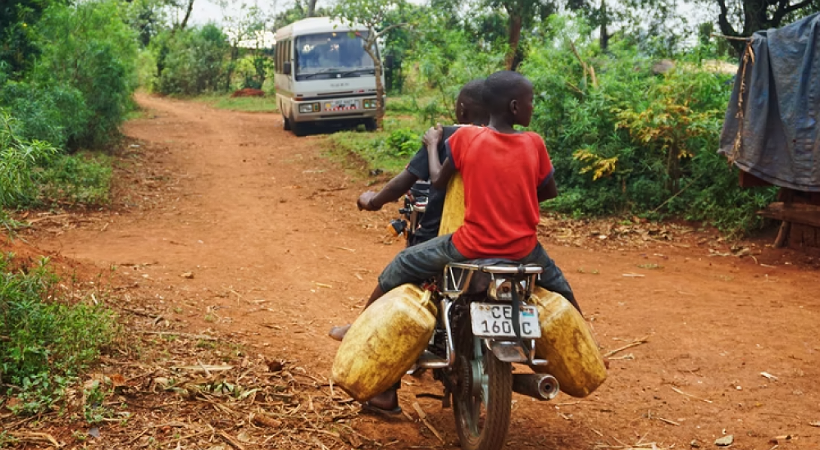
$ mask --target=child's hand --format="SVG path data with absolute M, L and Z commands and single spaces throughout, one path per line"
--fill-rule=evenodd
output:
M 372 204 L 371 200 L 375 197 L 377 193 L 373 191 L 367 191 L 360 195 L 357 201 L 358 210 L 376 211 L 381 208 L 375 208 Z
M 443 133 L 443 129 L 440 123 L 435 127 L 431 127 L 424 135 L 422 139 L 425 145 L 429 147 L 431 146 L 437 146 L 441 140 Z

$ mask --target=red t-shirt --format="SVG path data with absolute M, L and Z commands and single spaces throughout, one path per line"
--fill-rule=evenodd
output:
M 542 138 L 537 133 L 501 134 L 489 128 L 475 127 L 466 127 L 459 130 L 447 140 L 447 147 L 455 167 L 463 176 L 465 199 L 465 223 L 453 234 L 453 242 L 457 250 L 469 259 L 488 258 L 521 259 L 530 254 L 537 244 L 536 228 L 540 218 L 540 210 L 537 195 L 538 188 L 552 177 L 553 166 Z

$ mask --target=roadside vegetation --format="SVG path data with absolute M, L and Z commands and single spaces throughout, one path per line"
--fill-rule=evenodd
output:
M 132 94 L 137 85 L 138 34 L 126 21 L 126 11 L 119 2 L 107 0 L 77 2 L 19 0 L 0 5 L 0 225 L 13 239 L 15 229 L 26 225 L 14 219 L 24 210 L 40 210 L 53 213 L 69 209 L 91 209 L 109 205 L 114 153 L 120 141 L 119 127 L 134 108 Z M 35 261 L 4 253 L 0 254 L 0 409 L 26 416 L 57 410 L 79 379 L 118 335 L 115 316 L 105 303 L 105 293 L 95 289 L 95 295 L 87 298 L 74 278 L 60 279 L 45 260 Z M 14 439 L 0 434 L 0 447 Z
M 224 94 L 208 94 L 194 97 L 195 100 L 205 103 L 214 108 L 234 111 L 253 112 L 277 112 L 278 108 L 274 96 L 270 96 L 257 97 L 253 96 L 245 97 L 234 97 Z
M 13 254 L 1 254 L 0 259 L 0 342 L 0 383 L 7 398 L 3 405 L 15 414 L 30 415 L 46 412 L 62 399 L 66 391 L 112 341 L 118 335 L 114 314 L 101 304 L 83 298 L 81 293 L 59 285 L 59 278 L 49 269 L 47 260 L 39 261 L 28 267 L 17 261 Z M 81 296 L 81 301 L 75 301 L 74 296 Z
M 453 8 L 426 9 L 408 5 L 395 20 L 409 24 L 389 36 L 385 50 L 402 62 L 388 73 L 390 87 L 384 131 L 374 134 L 342 133 L 329 137 L 337 148 L 357 153 L 374 168 L 399 171 L 419 146 L 421 132 L 431 124 L 454 122 L 454 99 L 465 82 L 514 66 L 534 83 L 536 94 L 534 116 L 529 129 L 543 135 L 555 166 L 560 196 L 542 205 L 543 209 L 576 218 L 611 216 L 652 220 L 677 219 L 706 222 L 735 237 L 757 230 L 766 225 L 756 212 L 775 198 L 775 188 L 740 189 L 736 170 L 717 154 L 718 140 L 734 81 L 735 51 L 721 38 L 713 36 L 711 23 L 688 28 L 668 10 L 646 22 L 624 16 L 617 29 L 611 23 L 606 41 L 600 39 L 601 23 L 581 10 L 547 15 L 527 26 L 512 51 L 509 39 L 509 14 L 486 5 L 466 12 Z M 676 27 L 662 25 L 679 21 Z

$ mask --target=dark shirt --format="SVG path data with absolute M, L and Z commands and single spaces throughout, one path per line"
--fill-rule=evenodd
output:
M 446 189 L 437 189 L 431 185 L 426 210 L 420 222 L 420 228 L 416 231 L 414 239 L 412 243 L 414 245 L 428 240 L 438 236 L 439 229 L 442 215 Z M 422 146 L 411 160 L 406 168 L 406 170 L 422 180 L 430 180 L 428 152 L 426 146 Z M 460 127 L 452 126 L 448 126 L 443 128 L 443 135 L 438 147 L 440 162 L 443 164 L 446 159 L 447 155 L 444 144 L 447 139 L 454 134 Z

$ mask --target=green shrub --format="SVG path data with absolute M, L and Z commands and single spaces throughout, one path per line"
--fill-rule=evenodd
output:
M 152 92 L 157 87 L 157 63 L 155 54 L 148 49 L 141 49 L 137 58 L 137 72 L 138 86 Z
M 15 131 L 16 122 L 7 111 L 0 109 L 0 207 L 16 207 L 33 201 L 36 197 L 36 189 L 34 175 L 35 167 L 49 161 L 57 152 L 56 148 L 45 142 L 36 140 L 29 140 L 18 137 Z
M 80 153 L 73 155 L 60 155 L 44 166 L 42 170 L 38 172 L 37 177 L 41 202 L 46 203 L 57 202 L 61 203 L 80 204 L 87 206 L 99 206 L 108 204 L 110 200 L 109 196 L 112 176 L 112 158 L 106 155 L 85 153 Z
M 408 74 L 404 87 L 411 95 L 421 121 L 431 125 L 439 121 L 455 123 L 455 100 L 462 86 L 473 79 L 482 78 L 504 67 L 505 45 L 487 41 L 461 28 L 448 26 L 450 17 L 429 17 L 423 27 L 419 27 L 420 34 L 411 58 L 403 60 L 403 72 Z
M 413 155 L 419 148 L 421 144 L 420 138 L 427 127 L 412 118 L 402 117 L 394 117 L 389 114 L 384 118 L 384 131 L 372 132 L 346 131 L 334 133 L 328 137 L 334 149 L 344 154 L 353 154 L 365 161 L 370 169 L 379 169 L 389 173 L 397 173 L 405 168 L 409 160 L 409 155 Z M 392 139 L 393 143 L 389 143 Z
M 743 190 L 738 186 L 737 174 L 716 152 L 725 109 L 731 92 L 730 76 L 698 69 L 696 59 L 679 58 L 678 68 L 663 75 L 652 75 L 651 62 L 627 42 L 612 42 L 607 55 L 597 51 L 597 44 L 589 40 L 582 24 L 571 24 L 559 18 L 552 21 L 555 33 L 540 45 L 531 47 L 521 70 L 534 83 L 536 98 L 531 128 L 544 137 L 556 170 L 559 197 L 545 204 L 547 208 L 577 216 L 600 215 L 638 215 L 650 218 L 678 217 L 709 222 L 728 232 L 750 231 L 762 224 L 754 212 L 773 198 L 773 190 Z M 583 69 L 571 47 L 571 37 L 581 58 L 595 68 L 595 75 Z
M 224 61 L 229 48 L 226 37 L 216 25 L 208 24 L 201 27 L 162 33 L 152 41 L 152 50 L 155 54 L 159 74 L 157 82 L 156 91 L 164 94 L 193 95 L 216 91 L 223 87 L 226 77 L 225 65 Z
M 109 202 L 110 185 L 112 173 L 112 158 L 101 154 L 79 153 L 72 155 L 59 154 L 58 150 L 47 142 L 21 138 L 15 131 L 20 128 L 19 121 L 11 117 L 8 112 L 0 109 L 0 207 L 14 208 L 36 204 L 48 204 L 54 202 L 81 204 L 89 206 L 103 205 Z M 0 217 L 0 223 L 9 223 Z
M 68 85 L 53 80 L 49 82 L 43 83 L 25 81 L 21 82 L 9 82 L 0 91 L 0 102 L 13 112 L 17 122 L 15 126 L 18 134 L 23 137 L 48 142 L 58 148 L 65 149 L 73 138 L 77 138 L 88 122 L 91 112 L 86 106 L 84 96 L 79 90 Z
M 385 142 L 389 151 L 397 155 L 404 156 L 414 155 L 419 148 L 419 138 L 418 133 L 413 130 L 405 128 L 401 128 L 391 132 Z
M 14 409 L 16 413 L 33 414 L 45 410 L 61 397 L 65 387 L 98 357 L 102 348 L 109 344 L 115 335 L 115 323 L 113 313 L 101 306 L 80 304 L 70 304 L 57 300 L 55 288 L 57 277 L 46 268 L 47 260 L 30 269 L 17 271 L 12 266 L 12 255 L 1 255 L 0 260 L 0 338 L 4 341 L 0 348 L 0 377 L 5 385 L 13 386 L 4 393 L 15 396 L 22 404 Z
M 420 110 L 417 102 L 417 98 L 411 95 L 401 95 L 403 96 L 391 97 L 386 101 L 385 106 L 386 111 L 390 112 L 414 114 Z
M 67 128 L 68 144 L 72 147 L 99 147 L 107 145 L 117 135 L 118 129 L 132 105 L 131 95 L 137 83 L 136 72 L 137 43 L 134 31 L 125 24 L 119 15 L 119 3 L 111 0 L 92 0 L 72 6 L 56 4 L 47 9 L 41 21 L 37 24 L 38 40 L 42 55 L 32 74 L 32 84 L 34 88 L 57 86 L 74 89 L 82 94 L 83 102 L 78 102 L 68 109 L 58 108 L 62 117 L 81 117 L 85 120 L 72 119 Z M 81 106 L 87 111 L 78 115 L 75 109 Z

